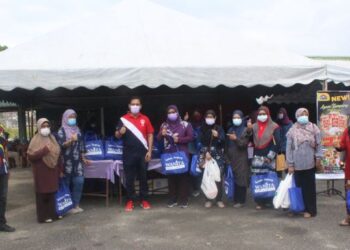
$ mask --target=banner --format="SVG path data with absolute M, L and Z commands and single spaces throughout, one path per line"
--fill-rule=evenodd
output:
M 325 173 L 342 173 L 341 167 L 343 163 L 342 160 L 342 154 L 338 152 L 334 149 L 334 145 L 338 144 L 345 128 L 346 128 L 348 124 L 348 120 L 350 113 L 350 91 L 318 91 L 317 94 L 317 111 L 318 125 L 321 131 L 321 135 L 323 148 L 323 155 L 322 164 L 325 170 Z

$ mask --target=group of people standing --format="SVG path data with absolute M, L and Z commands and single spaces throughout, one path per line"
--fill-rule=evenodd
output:
M 187 113 L 185 119 L 181 118 L 178 108 L 174 105 L 170 105 L 167 109 L 166 118 L 160 127 L 156 138 L 163 149 L 163 153 L 184 152 L 189 159 L 196 153 L 199 158 L 199 164 L 202 168 L 209 159 L 215 159 L 222 177 L 226 167 L 232 167 L 235 176 L 234 201 L 234 207 L 238 208 L 244 206 L 251 176 L 263 174 L 272 171 L 276 171 L 276 159 L 278 155 L 284 154 L 287 162 L 282 172 L 294 173 L 296 185 L 301 188 L 305 205 L 304 217 L 309 218 L 317 215 L 315 177 L 316 167 L 320 167 L 321 151 L 321 142 L 320 131 L 316 125 L 310 122 L 308 110 L 302 108 L 297 110 L 296 117 L 297 122 L 293 124 L 284 108 L 280 108 L 274 123 L 269 110 L 266 106 L 261 106 L 257 111 L 255 124 L 239 110 L 233 111 L 231 127 L 226 131 L 218 124 L 216 112 L 210 109 L 206 111 L 202 119 L 200 113 L 196 110 L 192 120 Z M 124 166 L 126 173 L 127 198 L 125 210 L 129 212 L 133 210 L 135 205 L 134 188 L 134 180 L 139 174 L 141 189 L 140 195 L 141 207 L 148 210 L 151 206 L 147 198 L 147 188 L 146 181 L 148 156 L 153 145 L 153 136 L 154 130 L 148 118 L 140 112 L 142 106 L 140 98 L 135 97 L 130 99 L 129 108 L 129 113 L 123 116 L 116 130 L 116 136 L 124 141 Z M 168 175 L 169 198 L 168 203 L 169 208 L 177 206 L 187 209 L 191 186 L 196 196 L 201 182 L 191 177 L 188 173 L 177 174 Z M 209 209 L 214 203 L 220 208 L 224 208 L 223 195 L 223 184 L 222 180 L 216 183 L 218 194 L 214 200 L 206 199 L 204 206 Z M 255 199 L 256 209 L 259 210 L 272 205 L 272 199 Z M 248 149 L 251 142 L 254 148 L 252 157 L 249 157 Z
M 285 169 L 278 169 L 282 172 L 294 173 L 296 186 L 301 188 L 305 206 L 304 217 L 309 218 L 317 215 L 315 173 L 317 168 L 320 168 L 321 150 L 321 137 L 319 128 L 309 120 L 309 111 L 302 107 L 295 112 L 296 123 L 291 122 L 284 107 L 280 109 L 274 122 L 271 116 L 270 111 L 266 106 L 262 106 L 257 110 L 256 117 L 245 116 L 241 110 L 233 110 L 231 126 L 226 131 L 218 124 L 216 112 L 210 109 L 205 112 L 203 118 L 200 112 L 195 111 L 192 117 L 186 116 L 183 120 L 176 105 L 170 105 L 167 109 L 166 118 L 159 128 L 159 132 L 154 139 L 154 129 L 148 117 L 141 113 L 142 104 L 140 97 L 131 97 L 129 104 L 129 112 L 121 117 L 116 129 L 115 137 L 123 140 L 123 164 L 125 176 L 126 198 L 125 211 L 132 212 L 136 203 L 134 184 L 137 177 L 140 184 L 139 198 L 142 209 L 150 209 L 151 205 L 148 198 L 147 169 L 152 156 L 154 140 L 163 148 L 162 153 L 184 152 L 189 159 L 197 153 L 199 166 L 203 169 L 207 160 L 215 159 L 222 177 L 227 167 L 232 167 L 234 175 L 234 208 L 243 207 L 246 202 L 247 192 L 252 175 L 259 175 L 276 170 L 276 157 L 284 154 L 286 161 Z M 28 156 L 33 168 L 36 197 L 37 217 L 39 223 L 49 223 L 60 218 L 55 211 L 55 195 L 62 180 L 70 189 L 74 207 L 71 211 L 72 214 L 83 212 L 80 203 L 84 181 L 84 167 L 90 163 L 84 156 L 84 142 L 82 133 L 77 124 L 77 113 L 69 108 L 63 113 L 61 126 L 56 134 L 51 131 L 49 121 L 43 117 L 37 121 L 37 133 L 31 140 L 28 150 Z M 195 197 L 199 194 L 201 177 L 193 178 L 187 173 L 168 175 L 169 198 L 168 208 L 177 206 L 187 209 L 191 188 Z M 7 183 L 7 172 L 4 162 L 5 157 L 3 149 L 0 158 L 0 231 L 10 231 L 14 229 L 6 225 L 5 214 Z M 223 196 L 223 177 L 220 182 L 216 182 L 218 193 L 214 200 L 206 199 L 204 206 L 209 208 L 216 204 L 220 209 L 225 207 Z M 350 151 L 350 132 L 347 128 L 337 149 Z M 272 199 L 254 199 L 257 211 L 272 205 Z M 346 183 L 349 188 L 350 172 L 350 154 L 347 155 Z M 341 224 L 350 225 L 350 215 Z M 248 146 L 253 145 L 253 153 L 249 154 Z M 252 124 L 251 117 L 256 121 Z

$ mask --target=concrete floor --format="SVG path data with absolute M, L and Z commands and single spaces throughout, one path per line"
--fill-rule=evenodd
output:
M 80 249 L 84 250 L 93 249 L 238 249 L 350 249 L 350 227 L 339 227 L 338 223 L 344 216 L 345 212 L 344 201 L 336 196 L 318 196 L 318 203 L 319 215 L 315 218 L 306 220 L 300 217 L 290 218 L 284 212 L 271 209 L 260 211 L 256 211 L 250 197 L 246 207 L 241 209 L 233 209 L 231 205 L 224 209 L 213 208 L 209 209 L 203 208 L 203 198 L 192 199 L 188 209 L 172 208 L 166 208 L 166 197 L 157 195 L 151 198 L 153 209 L 146 212 L 138 208 L 132 213 L 125 213 L 117 203 L 115 198 L 109 208 L 105 207 L 103 199 L 95 198 L 84 198 L 82 206 L 85 210 L 83 214 L 66 216 L 63 220 L 50 224 L 40 224 L 36 223 L 33 187 L 30 170 L 19 169 L 12 172 L 10 183 L 7 218 L 10 224 L 17 228 L 17 232 L 9 234 L 0 233 L 0 250 L 28 249 L 39 250 L 64 249 L 71 250 Z M 320 184 L 319 189 L 325 188 Z M 340 181 L 337 186 L 342 186 Z

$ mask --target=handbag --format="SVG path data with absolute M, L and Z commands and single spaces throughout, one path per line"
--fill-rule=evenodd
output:
M 292 181 L 292 186 L 289 190 L 290 205 L 289 210 L 294 213 L 299 213 L 304 211 L 305 209 L 302 192 L 301 188 L 297 187 L 296 188 L 294 177 Z
M 232 169 L 231 165 L 227 166 L 227 170 L 225 176 L 225 180 L 224 185 L 225 189 L 225 193 L 228 199 L 233 201 L 234 195 L 234 175 Z
M 196 154 L 192 156 L 190 172 L 190 176 L 191 175 L 195 177 L 200 176 L 202 173 L 202 171 L 199 166 L 199 156 Z
M 105 148 L 105 155 L 104 159 L 109 160 L 122 160 L 123 158 L 123 141 L 121 140 L 117 140 L 112 137 L 109 138 L 109 139 L 104 142 Z
M 284 171 L 286 168 L 286 159 L 285 154 L 278 154 L 276 158 L 276 171 Z
M 55 195 L 56 207 L 56 212 L 58 216 L 62 216 L 66 214 L 67 212 L 73 208 L 73 202 L 71 196 L 70 191 L 63 179 L 60 179 L 59 182 L 59 188 Z
M 165 153 L 161 155 L 162 172 L 166 175 L 181 174 L 188 172 L 189 165 L 189 161 L 187 155 L 182 151 L 178 151 L 178 148 L 177 151 L 172 153 Z
M 271 171 L 265 174 L 252 175 L 251 180 L 251 191 L 254 198 L 272 198 L 274 197 L 278 187 L 279 181 L 279 180 L 276 173 Z

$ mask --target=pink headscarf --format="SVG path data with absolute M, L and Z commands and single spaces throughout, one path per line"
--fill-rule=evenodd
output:
M 77 125 L 73 126 L 69 126 L 68 124 L 68 120 L 69 116 L 73 114 L 77 115 L 75 111 L 72 109 L 68 109 L 63 113 L 61 127 L 64 129 L 66 136 L 67 139 L 71 139 L 71 138 L 73 134 L 80 134 L 80 130 L 78 126 Z

